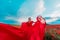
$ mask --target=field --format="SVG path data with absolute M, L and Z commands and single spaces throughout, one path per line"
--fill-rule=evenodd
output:
M 56 25 L 47 25 L 45 30 L 46 32 L 44 33 L 46 33 L 45 37 L 46 35 L 46 40 L 60 40 L 60 25 L 58 24 Z

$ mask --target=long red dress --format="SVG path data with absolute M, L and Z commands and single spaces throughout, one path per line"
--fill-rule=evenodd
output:
M 46 23 L 44 23 L 44 24 L 39 21 L 37 21 L 34 26 L 32 35 L 31 36 L 30 40 L 44 40 L 45 31 L 45 27 Z
M 0 23 L 0 40 L 27 40 L 23 38 L 25 38 L 25 35 L 23 31 L 16 28 L 10 25 L 6 24 L 4 24 Z

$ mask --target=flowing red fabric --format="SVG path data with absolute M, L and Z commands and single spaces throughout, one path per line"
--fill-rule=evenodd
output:
M 0 40 L 26 40 L 25 35 L 23 31 L 12 26 L 7 24 L 4 24 L 0 23 Z
M 32 22 L 33 24 L 32 20 L 30 23 L 26 22 L 23 22 L 20 29 L 18 29 L 10 25 L 6 24 L 0 23 L 0 40 L 29 40 L 32 32 Z

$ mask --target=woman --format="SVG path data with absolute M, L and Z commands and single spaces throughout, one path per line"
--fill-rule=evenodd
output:
M 30 40 L 43 40 L 44 39 L 45 27 L 46 23 L 44 19 L 41 17 L 43 16 L 39 16 L 38 15 L 37 20 L 34 25 L 33 28 L 34 26 L 33 31 L 33 32 L 31 36 Z
M 32 33 L 33 24 L 32 26 L 33 22 L 34 23 L 31 19 L 31 17 L 29 17 L 27 22 L 23 22 L 21 26 L 21 31 L 22 29 L 25 33 L 26 37 L 25 36 L 26 40 L 29 40 Z

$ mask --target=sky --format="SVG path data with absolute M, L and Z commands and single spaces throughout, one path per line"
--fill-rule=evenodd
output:
M 13 24 L 21 24 L 22 22 L 26 22 L 28 17 L 31 17 L 33 21 L 36 21 L 36 17 L 39 15 L 40 15 L 44 18 L 45 18 L 47 24 L 60 24 L 60 0 L 0 0 L 0 23 Z

